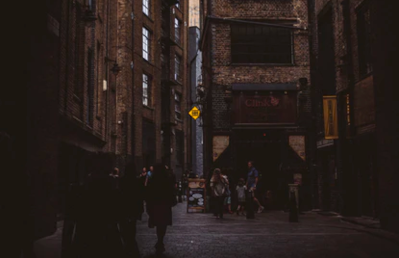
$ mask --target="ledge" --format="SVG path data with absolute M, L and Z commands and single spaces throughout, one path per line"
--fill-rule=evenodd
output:
M 272 91 L 276 90 L 287 91 L 296 91 L 298 90 L 297 85 L 296 83 L 271 83 L 261 84 L 241 83 L 233 83 L 232 86 L 232 90 L 241 91 L 245 91 L 245 90 L 249 91 L 260 90 Z

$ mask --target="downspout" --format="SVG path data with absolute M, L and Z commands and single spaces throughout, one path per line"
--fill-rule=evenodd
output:
M 65 81 L 64 86 L 65 84 L 64 93 L 64 114 L 66 117 L 67 112 L 68 96 L 68 83 L 69 67 L 70 65 L 69 60 L 70 62 L 69 53 L 69 44 L 70 20 L 70 13 L 71 3 L 72 2 L 68 1 L 67 14 L 67 20 L 66 39 L 67 37 L 66 46 L 66 58 L 67 60 L 65 70 Z
M 316 50 L 314 44 L 314 39 L 317 34 L 316 28 L 315 9 L 315 0 L 308 0 L 308 10 L 309 46 L 310 68 L 310 76 L 311 104 L 312 114 L 311 118 L 310 131 L 309 133 L 310 137 L 309 141 L 310 143 L 310 154 L 311 160 L 309 163 L 311 186 L 311 190 L 312 202 L 311 206 L 313 210 L 314 209 L 319 208 L 318 197 L 318 184 L 316 183 L 317 177 L 317 166 L 316 168 L 317 160 L 317 116 L 314 115 L 317 109 L 317 82 L 316 68 L 317 63 L 316 56 Z
M 342 4 L 344 16 L 344 33 L 346 40 L 346 47 L 347 51 L 346 55 L 347 59 L 345 64 L 347 69 L 346 70 L 348 77 L 348 88 L 350 111 L 350 126 L 349 139 L 345 140 L 345 145 L 346 155 L 344 155 L 345 160 L 346 159 L 344 171 L 347 180 L 349 179 L 351 183 L 357 180 L 352 178 L 355 176 L 353 164 L 354 155 L 353 154 L 354 143 L 352 138 L 355 134 L 354 119 L 353 105 L 354 101 L 354 72 L 353 67 L 352 44 L 351 36 L 352 34 L 351 29 L 350 8 L 350 4 L 348 0 L 343 0 Z M 352 208 L 351 202 L 348 203 L 348 196 L 344 196 L 344 207 L 343 212 L 351 215 L 352 211 L 348 209 Z M 354 212 L 357 213 L 357 210 Z M 345 191 L 345 187 L 343 190 Z M 355 202 L 358 200 L 354 200 Z
M 134 161 L 135 157 L 135 148 L 134 144 L 135 134 L 135 122 L 134 124 L 135 118 L 135 104 L 134 106 L 135 100 L 135 89 L 134 84 L 135 86 L 134 80 L 135 76 L 134 71 L 134 34 L 135 36 L 134 31 L 134 4 L 132 1 L 132 9 L 131 11 L 133 16 L 132 19 L 132 51 L 132 55 L 133 69 L 131 69 L 132 73 L 132 97 L 131 95 L 132 100 L 132 104 L 131 109 L 132 113 L 131 132 L 131 148 L 132 158 Z M 137 169 L 139 169 L 138 166 Z M 137 167 L 137 162 L 136 165 Z

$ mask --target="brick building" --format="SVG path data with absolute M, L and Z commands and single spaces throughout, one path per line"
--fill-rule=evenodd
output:
M 371 33 L 368 1 L 354 0 L 347 1 L 314 1 L 314 20 L 312 29 L 314 42 L 312 54 L 316 56 L 315 70 L 312 79 L 315 83 L 314 92 L 315 110 L 319 110 L 316 123 L 317 147 L 317 161 L 318 199 L 315 205 L 325 211 L 334 211 L 349 215 L 356 215 L 377 216 L 378 177 L 376 167 L 375 111 L 374 98 L 373 71 L 371 57 L 370 39 Z M 337 115 L 338 131 L 336 139 L 326 139 L 323 116 L 322 97 L 327 95 L 335 96 L 337 100 Z
M 137 1 L 99 0 L 62 0 L 58 1 L 35 1 L 35 9 L 41 7 L 30 22 L 26 33 L 29 37 L 28 60 L 28 95 L 27 109 L 18 115 L 28 117 L 27 124 L 22 126 L 14 117 L 7 115 L 6 125 L 1 128 L 16 142 L 21 166 L 18 170 L 30 187 L 22 187 L 26 192 L 23 198 L 30 198 L 26 204 L 28 208 L 21 213 L 28 215 L 31 227 L 26 227 L 32 240 L 52 234 L 56 229 L 56 221 L 64 215 L 65 195 L 70 183 L 83 181 L 90 169 L 100 168 L 110 170 L 114 166 L 119 167 L 122 173 L 127 161 L 134 159 L 138 168 L 163 162 L 173 168 L 177 175 L 190 166 L 191 158 L 187 140 L 190 136 L 187 112 L 190 91 L 188 87 L 188 47 L 188 5 L 187 1 L 167 0 L 160 1 L 150 0 Z M 10 91 L 9 99 L 0 104 L 24 107 L 18 100 L 18 91 Z M 27 147 L 28 154 L 26 160 L 22 148 Z M 109 160 L 109 167 L 102 167 L 104 160 Z M 25 137 L 24 128 L 28 132 Z
M 384 1 L 355 0 L 333 1 L 312 1 L 312 8 L 310 12 L 314 12 L 312 56 L 316 59 L 312 78 L 316 86 L 313 91 L 316 110 L 322 110 L 321 101 L 323 95 L 334 95 L 337 99 L 339 138 L 334 140 L 324 140 L 323 113 L 317 113 L 316 132 L 318 136 L 317 149 L 319 195 L 315 205 L 325 210 L 335 211 L 347 215 L 380 218 L 384 228 L 398 231 L 397 222 L 393 219 L 398 213 L 397 202 L 392 199 L 394 177 L 398 177 L 397 163 L 392 163 L 395 152 L 394 143 L 398 133 L 395 116 L 392 112 L 397 109 L 392 106 L 394 102 L 389 94 L 393 94 L 388 81 L 392 82 L 393 74 L 390 68 L 388 53 L 393 49 L 393 38 L 387 30 L 386 25 L 388 20 L 393 21 L 393 12 L 388 11 L 388 7 Z M 375 71 L 378 71 L 378 78 L 375 78 Z
M 256 166 L 262 174 L 260 185 L 263 191 L 272 190 L 278 207 L 286 204 L 284 199 L 288 192 L 287 184 L 302 179 L 302 190 L 304 203 L 302 207 L 310 206 L 311 194 L 310 174 L 307 168 L 310 164 L 309 151 L 309 133 L 311 122 L 310 83 L 308 13 L 306 1 L 291 0 L 275 1 L 203 0 L 201 4 L 201 50 L 203 54 L 203 81 L 205 89 L 203 119 L 204 117 L 204 168 L 205 174 L 214 167 L 232 167 L 234 172 L 230 176 L 234 183 L 240 177 L 246 178 L 247 160 L 254 160 Z
M 394 197 L 397 195 L 396 183 L 399 179 L 399 161 L 398 157 L 399 131 L 399 110 L 397 107 L 398 102 L 396 98 L 398 91 L 395 85 L 396 72 L 395 65 L 395 60 L 391 57 L 397 54 L 398 37 L 396 33 L 392 33 L 392 27 L 388 24 L 393 24 L 396 20 L 396 13 L 389 1 L 384 1 L 370 0 L 370 6 L 371 28 L 373 35 L 371 42 L 373 71 L 373 77 L 375 104 L 376 137 L 377 145 L 377 161 L 378 185 L 379 215 L 381 226 L 386 229 L 399 233 L 399 199 Z

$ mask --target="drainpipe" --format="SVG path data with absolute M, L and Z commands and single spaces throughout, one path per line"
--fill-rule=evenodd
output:
M 315 0 L 308 0 L 308 13 L 309 43 L 310 69 L 311 85 L 310 83 L 311 97 L 311 106 L 312 112 L 310 128 L 309 132 L 310 154 L 309 170 L 310 173 L 312 202 L 311 206 L 313 210 L 314 209 L 319 208 L 318 197 L 317 170 L 316 163 L 317 165 L 317 117 L 314 113 L 319 112 L 317 108 L 317 90 L 316 92 L 317 82 L 316 66 L 317 64 L 316 55 L 316 51 L 314 44 L 317 33 L 316 28 L 315 5 Z

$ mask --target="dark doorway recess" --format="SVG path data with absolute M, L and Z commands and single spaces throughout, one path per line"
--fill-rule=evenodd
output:
M 236 149 L 236 169 L 237 177 L 242 177 L 247 180 L 248 167 L 247 165 L 250 160 L 254 162 L 254 165 L 259 172 L 260 175 L 257 189 L 258 188 L 261 196 L 266 196 L 266 192 L 270 190 L 273 197 L 273 202 L 268 208 L 283 208 L 284 189 L 286 182 L 285 175 L 281 171 L 281 165 L 283 161 L 282 155 L 282 151 L 286 146 L 287 144 L 282 133 L 278 131 L 270 131 L 258 129 L 254 130 L 247 130 L 237 131 L 235 134 L 234 148 Z

